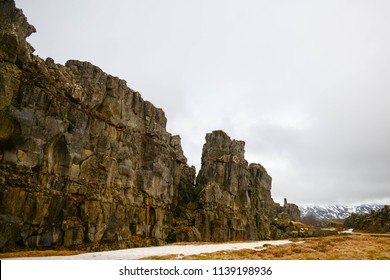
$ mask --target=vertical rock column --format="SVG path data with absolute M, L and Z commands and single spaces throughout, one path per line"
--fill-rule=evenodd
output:
M 266 208 L 274 204 L 270 195 L 271 179 L 264 169 L 261 165 L 253 165 L 249 166 L 244 156 L 244 149 L 245 143 L 242 141 L 232 140 L 224 131 L 218 130 L 206 135 L 206 142 L 203 147 L 202 160 L 202 164 L 201 169 L 197 177 L 197 187 L 199 190 L 199 202 L 201 206 L 196 217 L 196 225 L 205 241 L 250 240 L 266 237 L 269 233 L 269 229 Z

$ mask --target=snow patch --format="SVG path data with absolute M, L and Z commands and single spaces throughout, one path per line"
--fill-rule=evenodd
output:
M 70 256 L 57 256 L 33 258 L 17 258 L 20 259 L 40 259 L 63 260 L 130 260 L 130 259 L 134 260 L 153 256 L 176 255 L 180 256 L 187 255 L 195 255 L 205 253 L 211 253 L 219 251 L 223 251 L 248 249 L 261 250 L 265 244 L 276 245 L 282 245 L 292 242 L 288 240 L 274 240 L 270 241 L 245 242 L 233 243 L 210 244 L 196 245 L 175 245 L 151 247 L 136 248 L 120 250 L 88 253 Z

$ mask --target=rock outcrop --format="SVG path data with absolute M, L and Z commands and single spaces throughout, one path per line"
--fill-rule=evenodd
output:
M 274 216 L 279 219 L 291 219 L 295 221 L 299 221 L 300 219 L 301 213 L 298 206 L 294 204 L 290 203 L 288 203 L 286 198 L 285 197 L 283 206 L 279 205 L 281 204 L 276 203 L 274 207 Z
M 269 221 L 272 217 L 274 203 L 271 196 L 271 178 L 260 164 L 248 164 L 244 156 L 244 141 L 231 140 L 224 131 L 215 131 L 206 135 L 206 142 L 203 147 L 202 165 L 197 178 L 197 187 L 199 191 L 199 201 L 201 208 L 197 213 L 195 225 L 200 230 L 204 240 L 210 241 L 229 240 L 248 240 L 270 238 L 270 225 Z
M 21 11 L 15 8 L 13 1 L 1 0 L 0 95 L 0 248 L 17 246 L 38 247 L 72 246 L 84 244 L 121 243 L 127 244 L 138 238 L 164 241 L 175 225 L 174 214 L 179 203 L 179 190 L 188 188 L 195 180 L 195 169 L 187 165 L 187 160 L 183 154 L 179 136 L 173 136 L 166 131 L 166 118 L 162 110 L 143 100 L 139 93 L 127 87 L 126 82 L 110 75 L 88 62 L 68 61 L 65 66 L 55 64 L 51 58 L 44 61 L 32 54 L 32 49 L 25 39 L 35 30 L 27 21 Z
M 166 129 L 167 120 L 163 111 L 141 97 L 139 93 L 127 87 L 125 81 L 107 74 L 91 63 L 72 60 L 63 65 L 57 64 L 50 57 L 45 60 L 33 55 L 33 49 L 26 41 L 26 37 L 35 31 L 12 0 L 0 0 L 0 234 L 0 251 L 33 248 L 80 247 L 95 249 L 126 247 L 177 241 L 261 239 L 271 237 L 270 221 L 275 215 L 275 205 L 271 197 L 271 178 L 260 164 L 248 164 L 244 157 L 244 142 L 232 140 L 221 130 L 207 135 L 202 157 L 202 167 L 197 178 L 195 168 L 188 165 L 181 146 L 180 137 L 171 135 Z
M 353 213 L 345 219 L 344 224 L 344 228 L 353 228 L 353 230 L 357 232 L 376 233 L 382 233 L 390 234 L 390 205 L 384 205 L 383 208 L 376 211 L 374 210 L 370 212 L 372 213 L 362 214 Z

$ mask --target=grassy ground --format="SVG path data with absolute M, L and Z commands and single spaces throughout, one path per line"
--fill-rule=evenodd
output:
M 204 260 L 253 260 L 257 259 L 270 260 L 390 260 L 390 236 L 378 235 L 365 235 L 341 235 L 316 238 L 294 239 L 293 243 L 282 245 L 269 245 L 263 250 L 250 250 L 228 251 L 223 251 L 212 253 L 187 256 L 181 256 L 173 255 L 161 257 L 153 257 L 147 259 L 177 259 Z
M 37 257 L 56 256 L 66 256 L 80 254 L 85 253 L 87 252 L 81 251 L 64 251 L 50 250 L 40 251 L 36 250 L 34 251 L 13 252 L 7 253 L 0 253 L 0 259 L 13 258 Z
M 351 234 L 353 235 L 341 235 L 313 238 L 292 239 L 293 243 L 282 245 L 266 245 L 264 250 L 249 250 L 227 251 L 221 251 L 213 253 L 185 256 L 171 255 L 160 257 L 151 257 L 146 259 L 180 259 L 203 260 L 253 260 L 257 259 L 272 260 L 390 260 L 390 235 Z M 30 251 L 0 254 L 0 259 L 20 257 L 62 256 L 86 253 L 82 251 L 59 251 L 49 250 L 47 251 Z M 193 245 L 198 243 L 190 243 Z

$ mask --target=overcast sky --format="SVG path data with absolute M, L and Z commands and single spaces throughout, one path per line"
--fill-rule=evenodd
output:
M 181 135 L 184 152 L 190 163 L 199 169 L 202 146 L 205 141 L 205 134 L 217 129 L 224 129 L 232 138 L 246 141 L 246 157 L 249 162 L 262 163 L 273 178 L 272 196 L 279 203 L 286 196 L 290 202 L 301 204 L 351 204 L 365 202 L 390 203 L 390 1 L 368 0 L 285 1 L 255 0 L 130 0 L 126 1 L 86 0 L 16 0 L 16 5 L 23 10 L 29 21 L 38 31 L 27 39 L 36 49 L 35 54 L 43 58 L 51 57 L 58 63 L 64 64 L 69 58 L 92 62 L 106 72 L 126 80 L 129 87 L 140 92 L 144 99 L 163 109 L 168 119 L 168 132 Z

